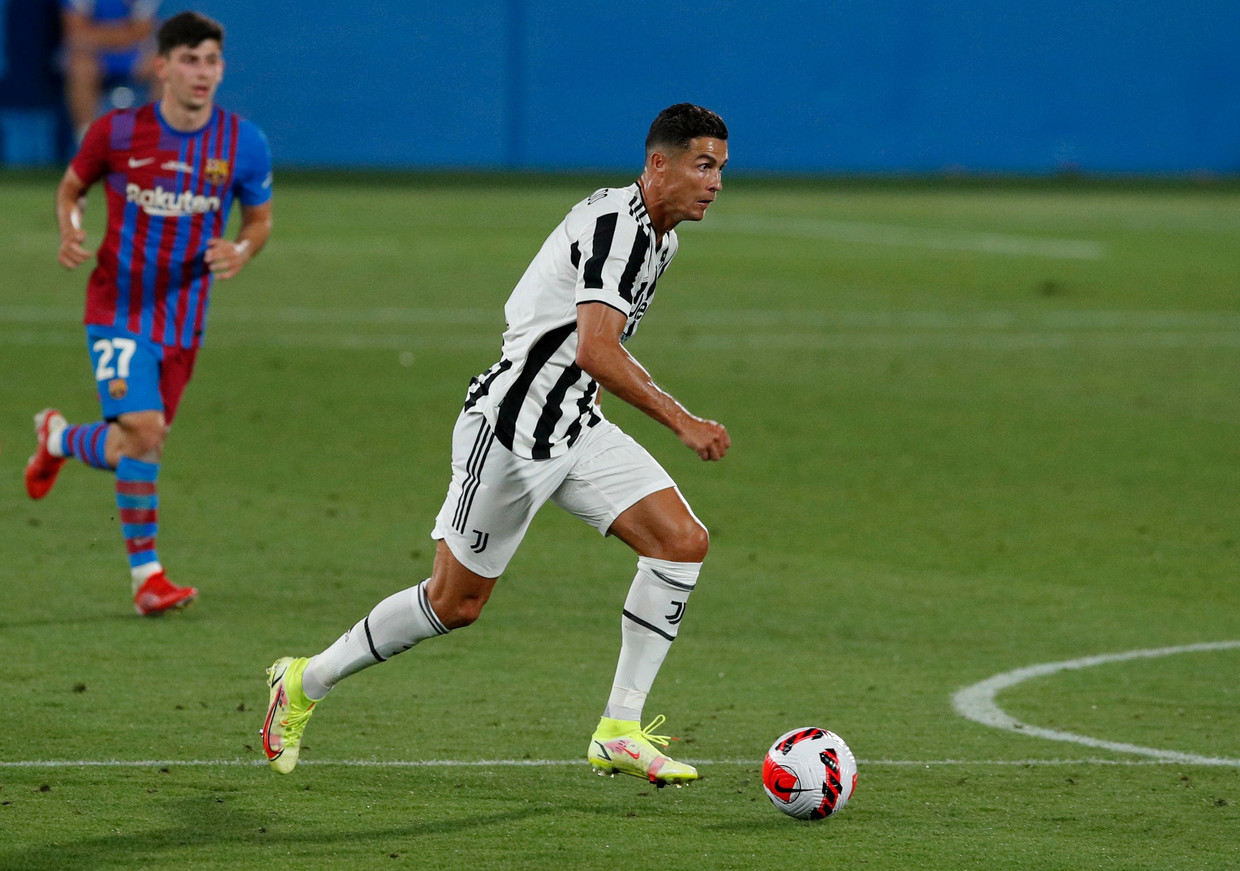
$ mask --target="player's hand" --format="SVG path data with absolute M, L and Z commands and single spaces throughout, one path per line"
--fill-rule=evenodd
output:
M 208 241 L 204 260 L 215 277 L 221 279 L 229 279 L 238 274 L 252 256 L 248 241 L 237 243 L 218 238 L 213 238 Z
M 62 236 L 58 254 L 58 262 L 67 269 L 71 270 L 76 268 L 89 259 L 91 255 L 84 246 L 86 238 L 86 231 L 79 229 L 73 229 Z
M 701 459 L 711 461 L 723 459 L 730 447 L 730 438 L 725 427 L 716 421 L 699 418 L 691 415 L 688 421 L 677 434 L 685 445 L 695 451 Z

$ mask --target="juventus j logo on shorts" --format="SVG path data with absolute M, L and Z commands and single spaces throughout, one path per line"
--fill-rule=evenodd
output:
M 489 534 L 475 529 L 473 532 L 475 536 L 475 540 L 470 546 L 472 551 L 476 553 L 481 553 L 486 549 L 489 539 Z

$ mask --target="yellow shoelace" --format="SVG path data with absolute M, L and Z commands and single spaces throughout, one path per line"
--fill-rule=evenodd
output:
M 658 744 L 663 747 L 668 747 L 671 740 L 680 740 L 671 736 L 653 735 L 653 731 L 662 725 L 666 719 L 664 715 L 658 715 L 647 725 L 639 729 L 640 736 L 645 740 L 651 743 Z

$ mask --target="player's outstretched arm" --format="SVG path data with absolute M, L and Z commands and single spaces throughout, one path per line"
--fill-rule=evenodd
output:
M 577 306 L 578 336 L 577 364 L 606 390 L 674 431 L 684 444 L 705 460 L 720 460 L 730 447 L 730 439 L 724 426 L 715 421 L 701 418 L 690 413 L 673 397 L 656 384 L 648 372 L 620 343 L 620 336 L 627 320 L 624 314 L 603 303 L 584 303 Z
M 60 238 L 58 261 L 67 269 L 74 269 L 90 258 L 90 254 L 84 246 L 86 234 L 82 227 L 82 199 L 87 189 L 86 185 L 70 166 L 66 171 L 56 190 L 55 205 Z
M 242 206 L 242 224 L 236 239 L 232 241 L 216 238 L 209 239 L 204 259 L 215 278 L 226 279 L 234 277 L 264 247 L 271 232 L 272 224 L 272 205 L 270 200 L 260 205 L 252 206 Z

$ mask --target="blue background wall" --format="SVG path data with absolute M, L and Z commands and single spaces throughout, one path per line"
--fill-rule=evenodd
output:
M 194 4 L 165 0 L 165 14 L 192 6 L 220 18 L 228 28 L 228 72 L 219 100 L 257 121 L 268 133 L 278 162 L 284 166 L 598 168 L 630 167 L 641 161 L 641 140 L 653 114 L 669 103 L 688 99 L 717 109 L 730 124 L 733 167 L 764 171 L 822 172 L 1177 173 L 1240 171 L 1240 3 L 1235 0 L 1050 0 L 1018 7 L 967 0 L 871 0 L 865 3 L 719 0 L 710 5 L 674 0 L 654 4 L 584 4 L 567 0 L 458 0 L 452 3 L 207 0 Z

